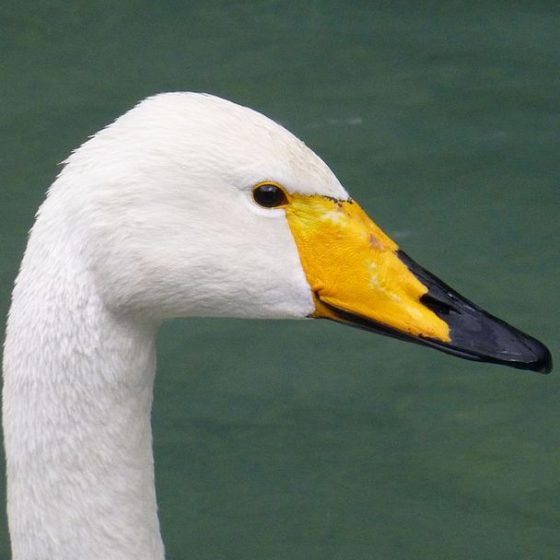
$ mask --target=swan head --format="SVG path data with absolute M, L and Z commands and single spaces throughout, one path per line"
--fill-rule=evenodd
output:
M 210 95 L 173 92 L 150 97 L 91 138 L 71 155 L 49 194 L 49 204 L 56 205 L 78 242 L 81 254 L 105 304 L 118 312 L 139 314 L 156 321 L 179 316 L 212 316 L 254 318 L 325 318 L 434 347 L 470 359 L 503 363 L 514 367 L 544 371 L 550 369 L 550 354 L 540 343 L 479 309 L 411 260 L 350 197 L 331 170 L 312 150 L 281 126 L 257 112 Z

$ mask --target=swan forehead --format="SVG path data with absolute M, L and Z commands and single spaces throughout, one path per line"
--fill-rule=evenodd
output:
M 304 194 L 320 194 L 342 199 L 348 198 L 348 194 L 328 166 L 300 140 L 283 127 L 267 117 L 253 110 L 208 94 L 184 93 L 168 93 L 155 96 L 145 100 L 115 123 L 116 127 L 136 138 L 140 135 L 150 137 L 150 143 L 143 142 L 142 146 L 154 153 L 174 160 L 192 177 L 199 177 L 199 186 L 203 188 L 205 178 L 209 184 L 219 179 L 237 188 L 251 188 L 255 183 L 265 180 L 273 180 L 283 184 L 288 191 Z

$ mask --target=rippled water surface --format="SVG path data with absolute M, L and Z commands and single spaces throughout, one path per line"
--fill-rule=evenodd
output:
M 257 108 L 289 127 L 324 157 L 354 196 L 412 256 L 487 309 L 542 339 L 558 355 L 559 187 L 560 10 L 555 2 L 308 2 L 304 3 L 260 2 L 37 2 L 5 3 L 0 9 L 0 312 L 7 313 L 10 291 L 34 212 L 68 151 L 145 95 L 168 90 L 209 91 Z M 341 326 L 319 322 L 259 322 L 224 320 L 192 320 L 166 324 L 160 335 L 154 422 L 160 516 L 169 558 L 269 560 L 473 559 L 557 559 L 560 554 L 560 383 L 558 373 L 548 377 L 464 361 Z M 0 558 L 9 556 L 5 517 L 0 518 Z

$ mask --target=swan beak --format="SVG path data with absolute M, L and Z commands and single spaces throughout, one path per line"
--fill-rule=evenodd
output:
M 460 295 L 405 254 L 368 216 L 355 201 L 334 199 L 316 195 L 310 196 L 293 194 L 286 208 L 286 214 L 315 303 L 313 317 L 328 319 L 400 339 L 425 345 L 462 358 L 547 373 L 551 371 L 552 360 L 549 350 L 538 341 L 486 312 Z

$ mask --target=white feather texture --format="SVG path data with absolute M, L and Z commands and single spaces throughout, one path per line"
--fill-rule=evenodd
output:
M 160 323 L 167 318 L 197 316 L 303 318 L 313 311 L 312 297 L 283 209 L 261 209 L 252 199 L 252 186 L 263 180 L 282 182 L 288 191 L 347 198 L 347 193 L 327 166 L 296 137 L 259 113 L 209 95 L 172 92 L 147 99 L 86 142 L 70 156 L 37 215 L 13 293 L 4 356 L 3 421 L 7 462 L 9 526 L 14 560 L 159 560 L 164 557 L 155 498 L 150 418 L 155 361 L 154 338 Z

